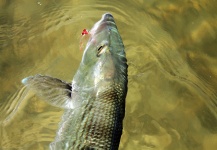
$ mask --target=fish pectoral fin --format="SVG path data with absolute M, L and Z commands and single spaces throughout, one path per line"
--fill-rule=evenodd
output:
M 33 90 L 36 94 L 36 95 L 40 97 L 47 102 L 52 105 L 58 107 L 66 109 L 73 109 L 73 102 L 71 96 L 71 89 L 72 91 L 71 84 L 69 83 L 67 83 L 59 79 L 47 76 L 39 75 L 39 74 L 37 75 L 28 77 L 23 79 L 22 82 L 25 85 L 31 90 Z

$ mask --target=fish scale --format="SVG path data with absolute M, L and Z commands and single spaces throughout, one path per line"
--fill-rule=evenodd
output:
M 82 122 L 78 121 L 77 127 L 78 125 L 80 127 L 76 130 L 79 131 L 76 136 L 76 140 L 71 142 L 75 145 L 74 149 L 79 149 L 88 148 L 94 145 L 94 148 L 99 149 L 111 149 L 111 145 L 114 145 L 113 148 L 117 147 L 119 143 L 119 141 L 117 141 L 115 137 L 119 137 L 121 136 L 122 128 L 122 124 L 120 124 L 122 116 L 117 116 L 120 115 L 124 115 L 120 113 L 116 113 L 116 112 L 120 112 L 121 101 L 122 99 L 118 100 L 117 92 L 118 93 L 122 92 L 120 91 L 115 90 L 113 88 L 107 89 L 94 100 L 90 100 L 90 101 L 84 108 L 85 110 L 80 119 L 81 121 Z M 82 145 L 80 141 L 83 141 L 86 144 Z M 116 128 L 113 127 L 116 122 Z M 87 141 L 89 141 L 87 144 L 86 140 Z M 124 110 L 124 108 L 121 109 Z M 62 135 L 65 136 L 67 135 Z

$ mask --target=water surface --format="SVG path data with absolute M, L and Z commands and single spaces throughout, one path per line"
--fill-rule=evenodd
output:
M 217 146 L 217 48 L 217 14 L 216 10 L 217 0 L 197 0 L 193 1 L 187 0 L 180 1 L 144 0 L 109 1 L 91 0 L 82 1 L 74 0 L 26 0 L 8 1 L 0 0 L 0 107 L 0 150 L 12 150 L 17 149 L 28 150 L 32 149 L 39 150 L 47 150 L 49 144 L 54 138 L 63 110 L 49 105 L 24 88 L 21 81 L 24 77 L 40 73 L 63 79 L 70 82 L 81 60 L 82 52 L 78 49 L 81 38 L 81 33 L 84 28 L 89 29 L 100 19 L 102 14 L 106 12 L 112 12 L 125 45 L 129 68 L 129 88 L 126 103 L 126 111 L 123 134 L 119 150 L 143 149 L 148 150 L 215 150 Z

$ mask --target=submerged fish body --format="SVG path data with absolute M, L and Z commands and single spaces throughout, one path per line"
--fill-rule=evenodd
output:
M 52 105 L 66 109 L 64 113 L 57 132 L 55 140 L 50 145 L 50 149 L 55 150 L 116 150 L 118 149 L 123 127 L 123 122 L 125 111 L 125 100 L 127 92 L 127 61 L 125 55 L 124 46 L 123 44 L 112 15 L 106 12 L 102 17 L 89 32 L 90 36 L 88 41 L 79 67 L 73 79 L 72 83 L 67 83 L 61 80 L 47 76 L 39 75 L 31 76 L 26 78 L 22 81 L 29 89 L 34 90 L 36 94 Z

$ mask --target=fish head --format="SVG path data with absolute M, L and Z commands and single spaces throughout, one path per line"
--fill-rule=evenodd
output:
M 118 82 L 125 82 L 121 80 L 127 81 L 127 62 L 124 49 L 124 46 L 116 25 L 114 19 L 112 15 L 106 12 L 102 17 L 93 27 L 89 32 L 89 39 L 86 45 L 80 66 L 82 74 L 77 75 L 83 78 L 82 82 L 88 86 L 95 86 L 100 83 L 106 84 L 111 82 L 109 81 Z

